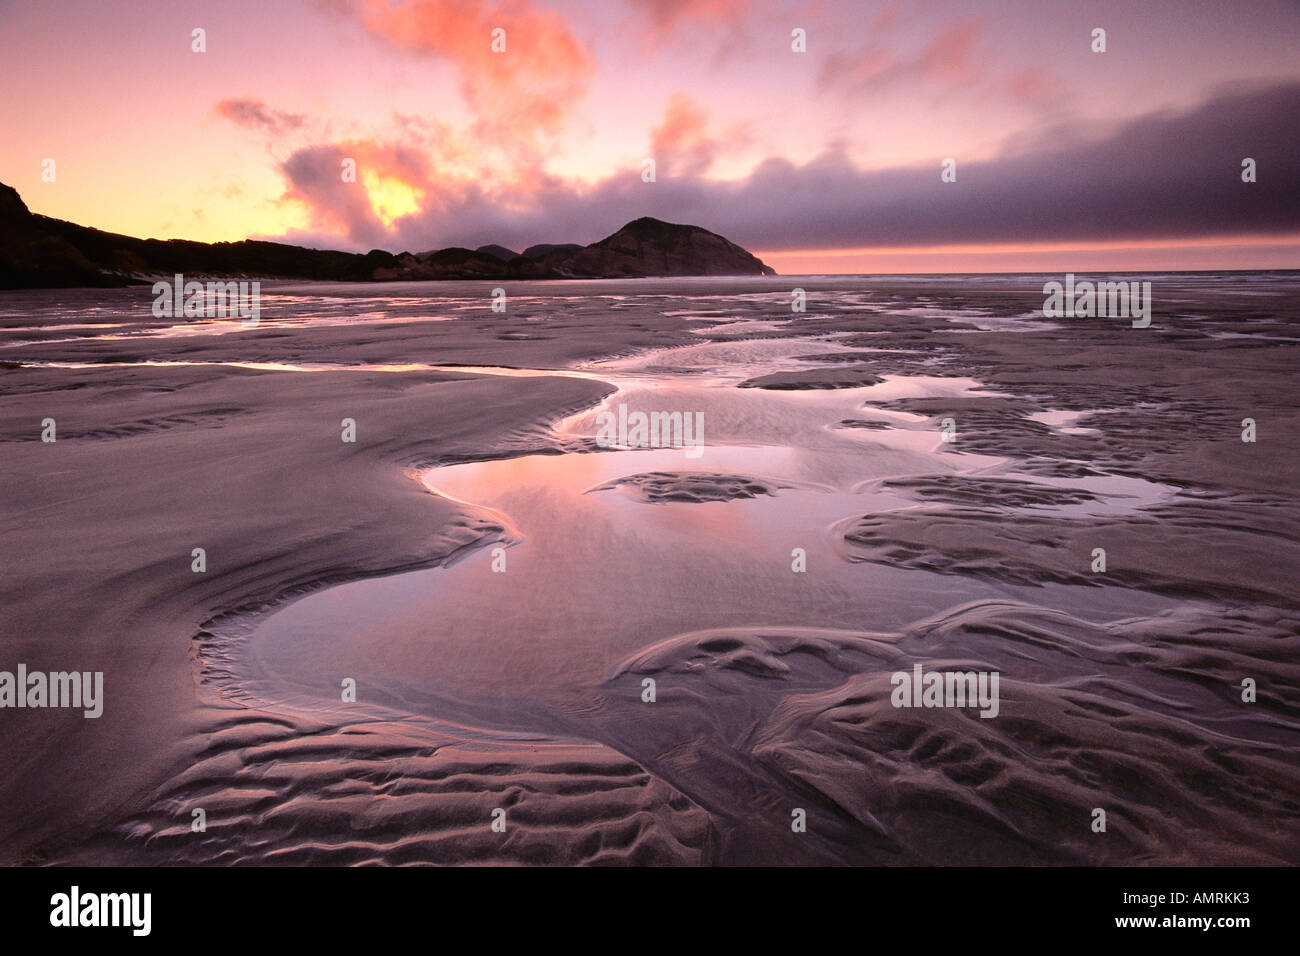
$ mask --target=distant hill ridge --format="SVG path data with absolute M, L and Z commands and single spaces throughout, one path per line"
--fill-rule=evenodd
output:
M 0 182 L 0 289 L 124 285 L 174 273 L 210 276 L 231 275 L 345 281 L 464 279 L 540 279 L 731 275 L 775 275 L 775 271 L 739 246 L 701 227 L 669 223 L 648 217 L 634 220 L 606 238 L 585 247 L 575 244 L 537 244 L 518 254 L 500 245 L 485 245 L 476 250 L 454 247 L 416 254 L 374 250 L 365 254 L 313 249 L 281 243 L 249 240 L 211 243 L 182 240 L 138 239 L 31 213 L 15 189 Z

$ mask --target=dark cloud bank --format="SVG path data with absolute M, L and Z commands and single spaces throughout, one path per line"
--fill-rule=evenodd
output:
M 1036 134 L 1032 145 L 1009 144 L 1002 158 L 980 162 L 957 160 L 957 182 L 940 182 L 940 162 L 878 171 L 860 171 L 847 154 L 829 153 L 801 167 L 780 159 L 768 160 L 744 181 L 725 183 L 672 175 L 672 156 L 660 163 L 658 182 L 643 183 L 637 165 L 584 192 L 557 180 L 543 180 L 525 209 L 506 209 L 486 191 L 474 187 L 453 198 L 435 194 L 425 211 L 400 220 L 388 233 L 348 190 L 322 190 L 323 180 L 337 180 L 338 159 L 330 146 L 301 151 L 282 166 L 291 186 L 346 223 L 354 247 L 423 250 L 449 245 L 474 246 L 495 242 L 517 248 L 539 241 L 590 242 L 643 215 L 701 225 L 749 248 L 769 251 L 961 243 L 1141 240 L 1300 232 L 1300 83 L 1268 88 L 1230 88 L 1187 112 L 1150 114 L 1098 133 L 1066 126 Z M 1257 183 L 1242 182 L 1242 160 L 1248 156 L 1257 162 Z M 331 240 L 298 234 L 287 239 L 329 244 Z

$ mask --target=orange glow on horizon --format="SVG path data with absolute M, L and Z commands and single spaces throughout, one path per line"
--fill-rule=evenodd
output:
M 1300 269 L 1300 233 L 1269 236 L 1206 237 L 1180 240 L 1147 239 L 1076 243 L 998 243 L 771 251 L 754 250 L 754 254 L 782 274 L 908 274 L 984 272 L 1185 271 L 1232 269 Z

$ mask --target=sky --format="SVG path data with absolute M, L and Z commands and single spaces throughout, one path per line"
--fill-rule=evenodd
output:
M 220 0 L 0 0 L 0 180 L 16 188 L 32 211 L 127 235 L 212 241 L 265 238 L 322 248 L 421 252 L 442 247 L 596 241 L 641 215 L 698 225 L 738 242 L 784 274 L 1300 268 L 1300 0 L 1005 0 L 855 0 Z M 1255 160 L 1255 182 L 1242 182 L 1246 158 Z M 1096 29 L 1105 30 L 1105 52 L 1094 52 Z M 495 30 L 504 30 L 504 50 L 493 50 Z

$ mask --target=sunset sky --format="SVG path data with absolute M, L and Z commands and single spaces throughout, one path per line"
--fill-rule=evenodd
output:
M 450 245 L 592 242 L 642 214 L 703 226 L 738 242 L 784 273 L 1300 267 L 1300 3 L 1295 0 L 950 2 L 726 0 L 275 0 L 104 0 L 0 0 L 0 180 L 15 187 L 34 212 L 135 236 L 216 240 L 270 238 L 319 247 L 419 252 Z M 1258 161 L 1257 183 L 1240 181 L 1244 157 Z M 956 159 L 956 183 L 940 182 L 940 162 Z M 1089 49 L 1095 27 L 1106 29 L 1107 53 Z M 342 182 L 341 162 L 356 159 L 357 183 Z M 806 30 L 807 53 L 791 51 L 794 28 Z M 657 182 L 642 182 L 642 160 L 655 158 Z M 206 53 L 191 51 L 194 28 L 206 30 Z M 496 27 L 506 30 L 506 52 L 490 49 Z M 56 181 L 41 181 L 45 158 L 56 160 Z

